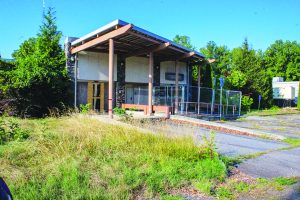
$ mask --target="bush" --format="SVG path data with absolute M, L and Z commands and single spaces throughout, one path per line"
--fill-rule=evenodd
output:
M 122 108 L 116 107 L 113 109 L 114 113 L 115 114 L 119 116 L 122 116 L 126 114 L 126 110 Z
M 242 103 L 241 101 L 242 105 L 242 109 L 245 111 L 250 112 L 251 105 L 253 104 L 253 98 L 252 98 L 249 96 L 243 96 L 242 99 Z
M 278 106 L 274 105 L 268 110 L 275 111 L 281 110 L 280 109 Z
M 88 113 L 90 109 L 90 104 L 80 104 L 80 112 L 84 114 Z
M 126 113 L 126 110 L 122 108 L 115 107 L 114 110 L 113 108 L 114 114 L 115 114 L 120 117 L 121 117 L 121 120 L 124 121 L 128 122 L 132 121 L 133 117 L 133 115 L 131 114 Z
M 204 158 L 210 158 L 211 160 L 215 158 L 216 157 L 218 157 L 218 153 L 216 151 L 217 149 L 215 141 L 215 132 L 213 131 L 211 131 L 209 135 L 209 136 L 204 135 L 202 139 L 203 139 L 203 143 L 200 146 L 200 155 Z
M 0 118 L 0 145 L 1 145 L 14 140 L 23 140 L 28 138 L 29 136 L 28 131 L 21 128 L 17 120 L 13 118 L 9 118 L 8 120 L 4 118 Z

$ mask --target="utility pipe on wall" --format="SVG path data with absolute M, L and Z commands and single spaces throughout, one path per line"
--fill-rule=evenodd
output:
M 78 55 L 76 52 L 75 56 L 75 60 L 74 73 L 74 107 L 76 110 L 77 106 L 77 76 L 78 60 Z
M 113 77 L 114 71 L 113 73 L 114 57 L 114 43 L 113 39 L 109 39 L 109 90 L 108 101 L 108 105 L 109 117 L 112 118 L 113 118 L 113 109 L 112 111 L 113 103 Z

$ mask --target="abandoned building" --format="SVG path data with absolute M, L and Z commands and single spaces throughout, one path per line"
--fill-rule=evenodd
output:
M 109 116 L 113 117 L 113 108 L 117 107 L 141 109 L 147 114 L 161 111 L 174 113 L 215 114 L 228 112 L 237 115 L 240 109 L 240 92 L 228 91 L 223 92 L 227 97 L 222 100 L 222 90 L 219 102 L 217 102 L 217 96 L 218 92 L 210 88 L 206 88 L 200 89 L 200 76 L 198 82 L 198 86 L 192 86 L 192 66 L 198 66 L 199 74 L 203 64 L 208 61 L 203 54 L 191 49 L 189 49 L 174 42 L 129 23 L 120 20 L 116 20 L 86 35 L 79 38 L 67 37 L 65 43 L 65 47 L 67 58 L 67 68 L 73 78 L 74 84 L 74 105 L 85 104 L 89 103 L 93 110 L 100 112 L 108 112 Z M 228 107 L 222 106 L 222 101 L 226 102 Z M 209 90 L 206 95 L 201 92 L 205 90 Z

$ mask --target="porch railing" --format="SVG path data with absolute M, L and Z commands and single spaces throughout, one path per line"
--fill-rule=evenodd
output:
M 195 87 L 179 86 L 178 91 L 178 112 L 174 114 L 183 115 L 191 115 L 195 116 L 199 115 L 216 116 L 240 116 L 241 105 L 241 101 L 242 93 L 239 91 L 225 90 L 215 89 L 203 87 Z M 163 105 L 172 107 L 173 113 L 175 109 L 175 86 L 157 86 L 153 88 L 153 105 Z M 140 88 L 136 87 L 135 90 L 135 94 L 134 99 L 136 104 L 147 104 L 148 90 L 146 87 Z

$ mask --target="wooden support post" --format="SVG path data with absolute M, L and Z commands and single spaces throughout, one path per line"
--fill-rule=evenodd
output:
M 153 54 L 151 51 L 149 54 L 149 69 L 148 86 L 148 112 L 149 110 L 148 114 L 151 115 L 153 112 L 152 104 L 153 86 L 153 69 L 154 63 L 153 58 Z
M 179 97 L 178 99 L 179 93 L 178 88 L 179 82 L 178 84 L 179 80 L 179 67 L 178 60 L 176 60 L 175 63 L 175 114 L 179 113 L 178 112 L 178 107 Z
M 112 111 L 113 103 L 113 77 L 114 71 L 113 73 L 114 63 L 114 43 L 113 39 L 109 39 L 109 84 L 108 105 L 109 117 L 112 118 L 113 118 L 113 109 Z

